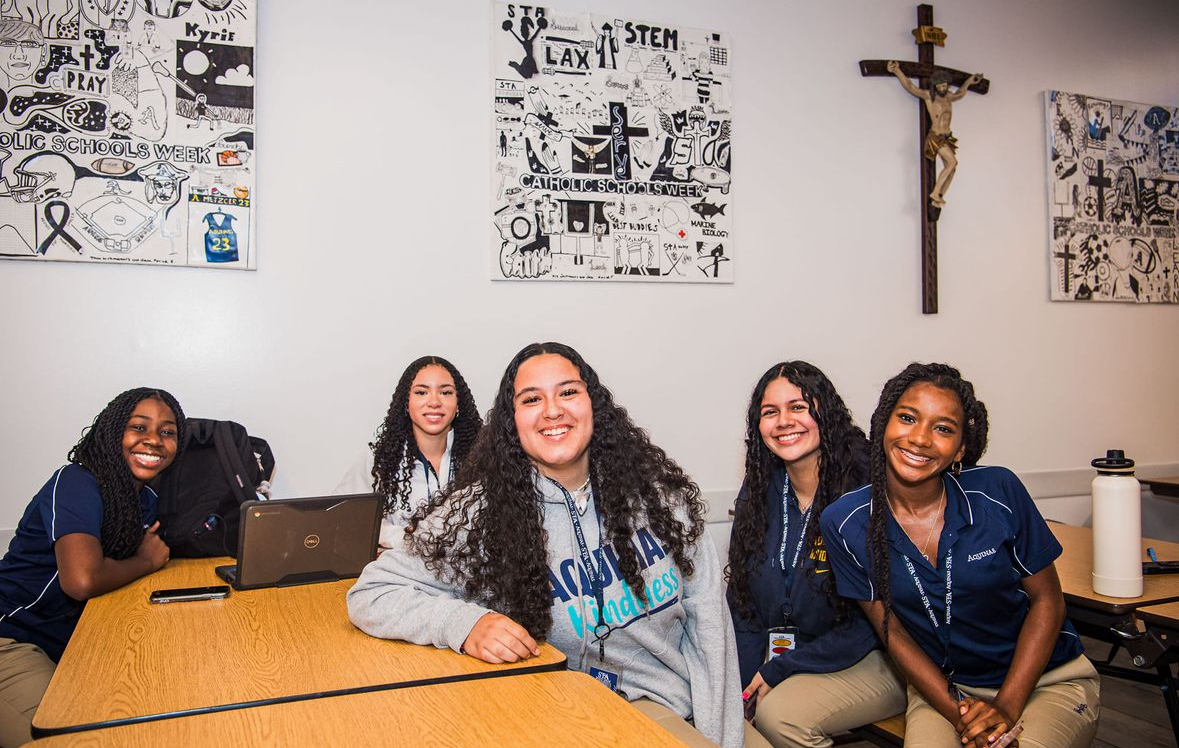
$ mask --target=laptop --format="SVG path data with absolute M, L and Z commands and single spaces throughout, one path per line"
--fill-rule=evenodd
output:
M 215 567 L 217 574 L 238 590 L 299 585 L 357 577 L 363 569 L 375 556 L 380 527 L 381 505 L 379 497 L 373 494 L 347 495 L 244 502 L 240 506 L 240 525 L 237 565 Z

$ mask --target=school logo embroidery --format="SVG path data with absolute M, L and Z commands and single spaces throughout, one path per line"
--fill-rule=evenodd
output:
M 998 550 L 994 548 L 989 549 L 968 555 L 967 562 L 971 562 L 980 560 L 995 554 Z

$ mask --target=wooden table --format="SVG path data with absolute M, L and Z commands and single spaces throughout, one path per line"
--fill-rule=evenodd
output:
M 354 694 L 197 715 L 183 718 L 104 728 L 83 733 L 45 738 L 30 744 L 30 748 L 149 748 L 196 745 L 313 747 L 336 746 L 343 748 L 372 745 L 413 747 L 480 748 L 507 746 L 523 748 L 584 748 L 588 746 L 643 746 L 647 748 L 683 748 L 683 743 L 584 673 L 565 671 L 479 681 L 465 681 L 407 689 Z
M 1163 646 L 1157 638 L 1143 631 L 1139 622 L 1146 610 L 1179 609 L 1179 589 L 1179 574 L 1143 576 L 1143 595 L 1135 598 L 1118 598 L 1099 595 L 1092 590 L 1092 529 L 1050 522 L 1049 526 L 1064 549 L 1056 564 L 1070 619 L 1080 633 L 1112 645 L 1104 660 L 1087 652 L 1100 674 L 1149 684 L 1159 688 L 1167 706 L 1172 729 L 1179 744 L 1179 698 L 1176 693 L 1177 681 L 1171 665 L 1175 662 L 1169 646 Z M 1179 543 L 1142 538 L 1142 561 L 1148 560 L 1144 549 L 1153 547 L 1160 559 L 1179 560 Z M 1113 659 L 1122 647 L 1128 651 L 1137 670 L 1113 665 Z
M 1154 478 L 1139 478 L 1140 482 L 1148 485 L 1151 492 L 1157 496 L 1169 498 L 1179 498 L 1179 476 L 1170 476 L 1172 477 Z
M 1147 625 L 1167 633 L 1166 641 L 1169 645 L 1174 638 L 1175 645 L 1179 645 L 1179 637 L 1174 636 L 1179 630 L 1179 602 L 1173 602 L 1143 607 L 1136 611 L 1136 616 Z
M 174 560 L 164 569 L 89 602 L 33 721 L 35 735 L 80 731 L 113 724 L 283 701 L 295 701 L 348 692 L 404 688 L 461 679 L 475 679 L 566 668 L 565 656 L 549 645 L 543 645 L 540 657 L 511 665 L 491 665 L 453 651 L 373 638 L 355 628 L 347 617 L 345 597 L 354 580 L 272 589 L 233 591 L 227 600 L 152 605 L 147 601 L 151 590 L 218 584 L 213 568 L 229 559 Z
M 1055 562 L 1064 595 L 1071 612 L 1072 607 L 1123 616 L 1140 607 L 1179 599 L 1179 575 L 1150 575 L 1144 577 L 1143 595 L 1135 598 L 1117 598 L 1096 594 L 1092 588 L 1093 544 L 1092 529 L 1050 522 L 1049 527 L 1063 547 L 1063 553 Z M 1179 543 L 1142 538 L 1142 561 L 1148 560 L 1145 551 L 1147 547 L 1153 547 L 1160 558 L 1167 560 L 1179 560 Z

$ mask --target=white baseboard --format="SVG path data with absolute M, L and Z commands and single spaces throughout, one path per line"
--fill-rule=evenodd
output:
M 1092 468 L 1081 468 L 1068 470 L 1020 472 L 1019 476 L 1035 500 L 1088 495 L 1095 472 Z M 1135 473 L 1139 480 L 1179 474 L 1179 463 L 1158 463 L 1147 465 L 1138 464 L 1135 469 Z
M 1088 525 L 1090 520 L 1090 491 L 1095 472 L 1091 467 L 1065 470 L 1019 472 L 1019 476 L 1043 515 L 1047 518 L 1071 524 Z M 1144 485 L 1142 508 L 1144 535 L 1159 539 L 1179 542 L 1179 501 L 1156 497 Z M 734 488 L 704 490 L 701 495 L 708 507 L 706 518 L 708 529 L 717 546 L 723 565 L 726 559 L 731 520 L 729 514 L 739 490 Z M 1136 466 L 1136 475 L 1139 479 L 1172 475 L 1179 475 L 1179 463 L 1160 463 Z
M 1095 471 L 1090 468 L 1047 471 L 1031 471 L 1017 473 L 1034 500 L 1066 499 L 1073 500 L 1088 496 Z M 732 507 L 738 492 L 736 488 L 726 489 L 712 489 L 702 491 L 702 497 L 708 506 L 706 521 L 710 523 L 727 523 L 730 519 L 727 513 Z M 1139 479 L 1179 474 L 1179 463 L 1159 463 L 1148 465 L 1137 465 L 1136 475 Z M 1144 496 L 1152 495 L 1144 486 Z

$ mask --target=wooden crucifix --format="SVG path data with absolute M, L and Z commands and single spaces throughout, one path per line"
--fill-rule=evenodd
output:
M 934 65 L 934 46 L 944 46 L 946 33 L 934 25 L 932 5 L 922 4 L 917 7 L 917 28 L 912 30 L 918 50 L 918 62 L 899 62 L 883 60 L 861 60 L 859 64 L 862 76 L 896 76 L 910 93 L 919 98 L 920 135 L 919 158 L 921 164 L 922 310 L 924 314 L 936 314 L 938 310 L 937 257 L 937 223 L 944 200 L 944 193 L 957 166 L 955 141 L 950 133 L 950 104 L 970 91 L 985 95 L 989 89 L 989 81 L 982 76 Z M 936 168 L 939 157 L 943 163 L 942 174 L 938 174 Z M 908 78 L 918 79 L 919 86 L 914 87 Z M 935 113 L 938 123 L 931 122 L 931 113 Z M 957 91 L 949 91 L 950 84 L 957 86 Z

